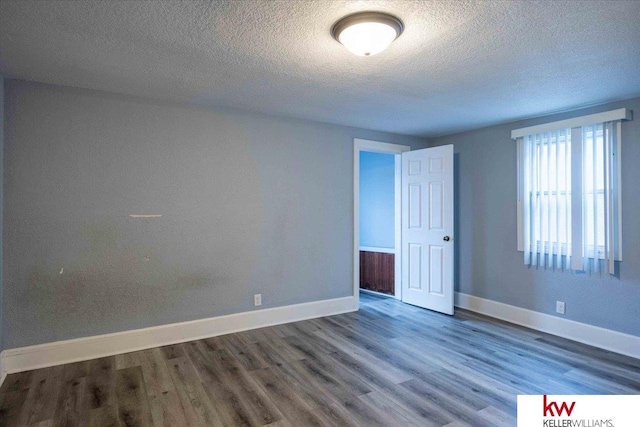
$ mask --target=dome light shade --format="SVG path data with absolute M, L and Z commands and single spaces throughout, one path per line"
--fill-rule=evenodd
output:
M 371 56 L 381 52 L 387 48 L 402 32 L 404 28 L 402 21 L 395 17 L 384 13 L 376 12 L 362 12 L 350 15 L 341 19 L 334 24 L 331 31 L 333 37 L 346 47 L 351 52 L 360 56 Z

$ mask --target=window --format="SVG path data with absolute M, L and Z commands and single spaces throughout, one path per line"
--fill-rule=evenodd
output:
M 605 145 L 605 130 L 602 124 L 583 128 L 583 202 L 585 206 L 586 218 L 583 219 L 585 244 L 588 249 L 588 256 L 594 257 L 594 250 L 599 258 L 604 258 L 606 231 L 605 223 L 607 211 L 605 207 L 606 203 L 605 196 Z
M 621 120 L 631 120 L 631 114 L 626 108 L 512 131 L 512 138 L 518 141 L 518 250 L 524 251 L 524 264 L 564 269 L 600 271 L 600 259 L 604 259 L 604 271 L 615 273 L 615 261 L 621 261 L 620 238 L 621 234 L 620 207 L 620 136 Z
M 560 131 L 526 136 L 522 140 L 523 158 L 523 181 L 525 192 L 524 197 L 528 199 L 524 204 L 527 208 L 524 213 L 524 226 L 526 233 L 527 246 L 534 245 L 532 252 L 536 252 L 553 255 L 557 254 L 566 255 L 571 241 L 571 231 L 570 208 L 571 204 L 570 129 L 565 129 Z

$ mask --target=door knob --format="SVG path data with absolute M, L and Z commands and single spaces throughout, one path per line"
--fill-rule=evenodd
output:
M 450 237 L 448 236 L 444 236 L 443 240 L 448 242 L 449 240 L 450 242 Z

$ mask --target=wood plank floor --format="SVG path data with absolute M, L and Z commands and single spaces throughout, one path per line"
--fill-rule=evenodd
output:
M 515 426 L 517 394 L 640 394 L 640 361 L 460 310 L 452 317 L 409 306 L 390 299 L 362 293 L 360 312 L 294 323 L 56 367 L 9 375 L 0 389 L 0 426 L 269 426 L 286 427 L 319 426 Z

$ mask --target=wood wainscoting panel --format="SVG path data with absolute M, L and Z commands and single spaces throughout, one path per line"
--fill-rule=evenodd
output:
M 395 295 L 394 278 L 395 271 L 394 260 L 394 254 L 390 253 L 385 253 L 365 251 L 360 251 L 360 289 L 369 290 L 391 295 Z

